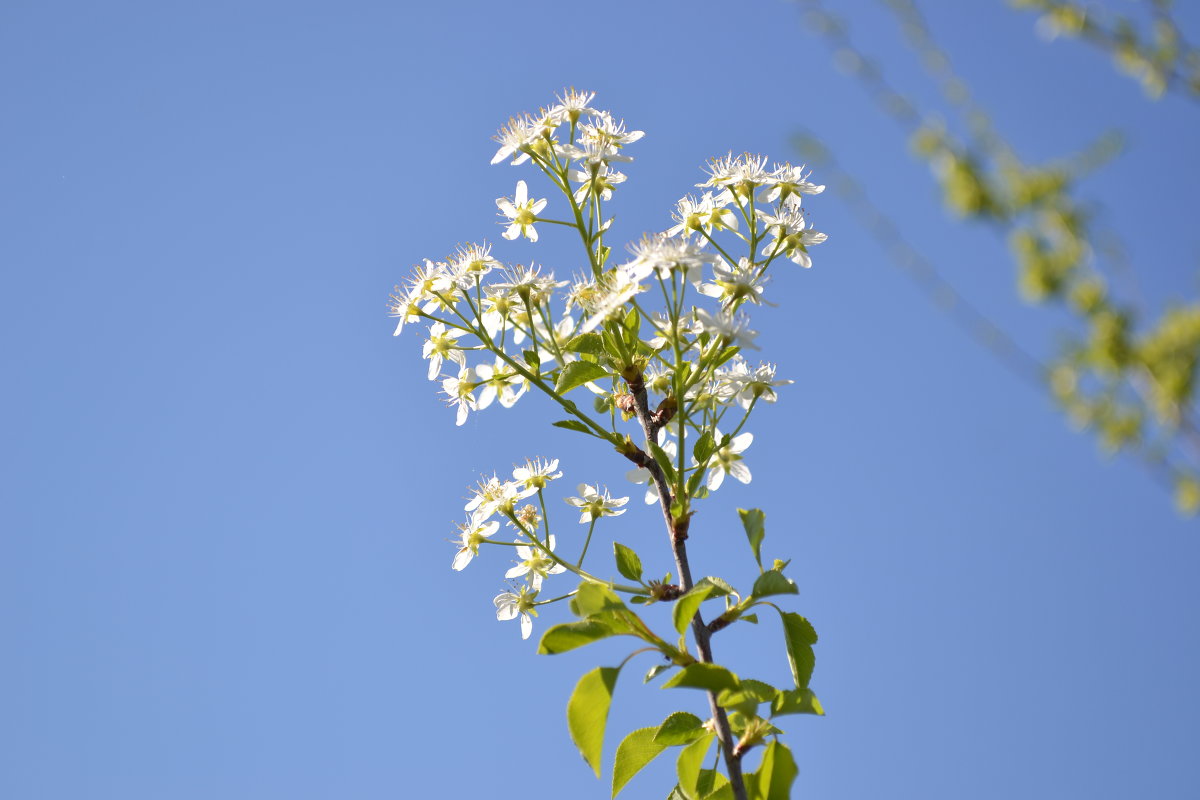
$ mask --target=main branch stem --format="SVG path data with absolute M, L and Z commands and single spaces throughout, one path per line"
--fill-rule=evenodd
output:
M 648 470 L 657 490 L 679 578 L 681 592 L 689 591 L 694 586 L 687 552 L 688 518 L 675 519 L 671 513 L 672 493 L 662 469 L 653 458 L 645 458 L 642 465 Z M 725 710 L 717 704 L 717 695 L 709 690 L 707 694 L 731 787 L 736 800 L 748 800 L 741 768 L 740 756 L 735 753 L 735 743 Z M 636 415 L 646 437 L 647 444 L 654 442 L 662 425 L 649 408 L 646 390 L 642 376 L 628 382 Z M 698 609 L 691 623 L 699 660 L 704 663 L 713 663 L 710 639 L 711 634 Z

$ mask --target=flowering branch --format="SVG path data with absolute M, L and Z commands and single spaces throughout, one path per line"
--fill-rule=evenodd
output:
M 507 240 L 539 241 L 539 223 L 577 228 L 588 265 L 565 293 L 565 311 L 556 317 L 550 303 L 567 283 L 534 265 L 503 266 L 485 243 L 462 246 L 444 262 L 426 261 L 391 299 L 398 335 L 407 323 L 431 320 L 422 353 L 461 425 L 494 402 L 509 407 L 534 388 L 570 415 L 551 424 L 602 440 L 635 465 L 628 478 L 646 485 L 645 500 L 660 505 L 678 581 L 647 579 L 636 550 L 614 540 L 611 550 L 624 583 L 604 580 L 584 565 L 599 519 L 624 515 L 629 498 L 583 482 L 567 501 L 588 529 L 575 561 L 560 553 L 546 502 L 546 488 L 561 476 L 558 460 L 533 459 L 513 469 L 512 480 L 484 477 L 465 506 L 452 567 L 463 571 L 486 544 L 513 547 L 518 560 L 504 575 L 517 584 L 493 598 L 498 620 L 519 620 L 522 637 L 529 638 L 539 612 L 565 599 L 578 621 L 554 625 L 541 636 L 539 653 L 560 653 L 604 638 L 629 636 L 641 643 L 615 667 L 598 667 L 582 677 L 568 704 L 569 731 L 585 760 L 599 774 L 605 722 L 618 673 L 638 654 L 656 651 L 664 661 L 647 672 L 646 681 L 673 669 L 661 688 L 701 688 L 708 699 L 708 720 L 680 710 L 656 727 L 633 731 L 617 749 L 613 771 L 613 796 L 653 757 L 671 747 L 680 747 L 675 795 L 690 800 L 784 800 L 797 771 L 774 720 L 785 714 L 824 713 L 809 687 L 816 636 L 804 617 L 764 602 L 763 598 L 798 592 L 779 561 L 763 569 L 764 514 L 759 510 L 739 511 L 759 573 L 748 593 L 713 575 L 694 581 L 686 545 L 696 504 L 721 487 L 727 474 L 743 484 L 752 479 L 742 455 L 754 437 L 741 431 L 761 399 L 773 404 L 779 381 L 770 363 L 751 368 L 740 352 L 758 347 L 742 306 L 762 302 L 766 270 L 777 257 L 810 267 L 808 249 L 826 238 L 810 228 L 800 207 L 801 195 L 820 193 L 803 170 L 784 164 L 767 171 L 762 156 L 730 156 L 711 162 L 703 196 L 680 199 L 669 231 L 646 235 L 631 247 L 632 260 L 610 268 L 603 205 L 626 178 L 610 165 L 633 160 L 622 149 L 643 136 L 590 105 L 593 95 L 570 90 L 551 109 L 513 119 L 499 134 L 495 162 L 533 163 L 566 198 L 574 223 L 542 217 L 550 200 L 535 197 L 522 179 L 511 196 L 496 200 Z M 780 614 L 794 688 L 780 689 L 736 674 L 714 661 L 710 636 L 740 620 L 756 622 L 755 606 L 768 604 Z M 669 604 L 678 644 L 671 643 L 620 597 L 635 605 Z M 546 600 L 538 599 L 545 582 L 568 571 L 582 580 L 575 589 Z M 593 392 L 596 411 L 609 417 L 607 428 L 567 397 L 582 386 Z M 726 771 L 701 768 L 714 739 L 718 742 Z M 663 297 L 660 311 L 637 299 L 656 280 Z M 744 411 L 732 435 L 717 427 L 734 406 Z M 725 608 L 707 625 L 700 606 L 721 599 Z M 755 770 L 743 770 L 744 755 L 759 747 L 763 757 Z M 620 425 L 635 418 L 643 441 L 640 447 Z M 501 520 L 515 531 L 516 541 L 499 539 Z M 491 360 L 469 365 L 467 356 L 478 352 Z M 733 258 L 739 244 L 747 255 Z M 567 141 L 555 138 L 565 126 Z

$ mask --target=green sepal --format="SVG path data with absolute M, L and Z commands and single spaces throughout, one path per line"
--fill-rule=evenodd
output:
M 673 608 L 673 623 L 678 633 L 684 634 L 687 628 L 703 601 L 709 597 L 713 587 L 707 586 L 695 586 L 676 601 Z
M 568 651 L 618 634 L 609 624 L 598 620 L 588 619 L 575 622 L 559 624 L 548 629 L 542 636 L 537 650 L 538 654 L 556 654 Z
M 653 740 L 658 730 L 657 726 L 634 730 L 625 737 L 617 748 L 613 768 L 612 799 L 616 797 L 629 780 L 668 747 Z
M 760 509 L 738 509 L 738 513 L 741 519 L 754 556 L 761 571 L 762 565 L 760 549 L 765 534 L 765 513 Z
M 634 550 L 614 541 L 614 554 L 618 571 L 624 578 L 641 583 L 642 579 L 643 568 L 639 557 Z
M 658 728 L 654 738 L 656 742 L 669 746 L 683 745 L 691 743 L 706 732 L 703 721 L 692 713 L 680 711 L 670 714 Z
M 751 596 L 757 598 L 785 594 L 798 594 L 798 589 L 795 583 L 778 571 L 774 570 L 768 570 L 760 575 L 753 585 Z
M 560 371 L 556 383 L 555 390 L 559 395 L 564 394 L 585 383 L 609 376 L 609 372 L 597 364 L 586 361 L 574 361 L 564 366 Z
M 598 778 L 601 773 L 601 757 L 604 733 L 613 692 L 620 667 L 597 667 L 584 675 L 577 684 L 567 704 L 567 713 L 570 736 L 584 759 L 593 769 Z
M 738 685 L 738 679 L 736 675 L 727 669 L 718 665 L 706 663 L 694 663 L 684 667 L 675 675 L 663 684 L 662 689 L 675 688 L 697 688 L 715 692 L 725 689 L 736 689 Z

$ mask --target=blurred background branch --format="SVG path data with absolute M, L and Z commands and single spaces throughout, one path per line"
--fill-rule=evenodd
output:
M 836 162 L 832 149 L 806 130 L 796 140 L 804 156 L 827 173 L 835 190 L 894 262 L 964 331 L 1015 374 L 1050 391 L 1072 423 L 1093 432 L 1106 453 L 1127 452 L 1137 457 L 1158 481 L 1173 490 L 1178 508 L 1189 515 L 1200 511 L 1200 432 L 1196 420 L 1196 376 L 1200 353 L 1200 305 L 1194 297 L 1155 309 L 1147 306 L 1119 239 L 1096 223 L 1101 206 L 1079 189 L 1081 179 L 1118 157 L 1124 145 L 1121 135 L 1106 131 L 1072 155 L 1037 164 L 1024 160 L 977 102 L 912 0 L 882 0 L 943 100 L 950 124 L 887 81 L 884 66 L 853 42 L 847 21 L 829 11 L 819 0 L 796 0 L 808 28 L 829 45 L 836 66 L 855 79 L 908 139 L 912 152 L 927 164 L 944 203 L 957 219 L 986 226 L 1005 240 L 1016 270 L 1018 292 L 1027 302 L 1066 311 L 1068 322 L 1055 353 L 1044 359 L 1031 355 L 1008 334 L 965 300 L 948 277 L 901 236 L 898 226 L 870 200 L 867 190 Z M 1165 1 L 1151 3 L 1153 37 L 1139 36 L 1132 22 L 1071 3 L 1021 2 L 1014 5 L 1040 10 L 1039 30 L 1067 31 L 1112 50 L 1125 71 L 1137 76 L 1152 98 L 1172 88 L 1197 97 L 1197 53 L 1186 45 Z

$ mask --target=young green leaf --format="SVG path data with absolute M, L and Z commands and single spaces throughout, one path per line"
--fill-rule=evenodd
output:
M 666 477 L 668 483 L 674 485 L 676 478 L 675 470 L 670 457 L 657 442 L 650 441 L 649 448 L 654 459 L 662 469 Z
M 697 788 L 704 800 L 718 800 L 723 797 L 727 800 L 733 800 L 733 794 L 727 778 L 716 769 L 702 769 L 697 784 Z
M 586 353 L 594 355 L 601 355 L 605 353 L 603 339 L 599 334 L 592 332 L 588 332 L 577 335 L 567 342 L 564 349 L 570 352 L 582 353 Z
M 662 689 L 675 688 L 697 688 L 717 692 L 723 689 L 735 689 L 738 685 L 738 679 L 736 675 L 727 669 L 718 665 L 706 663 L 694 663 L 682 668 L 679 672 L 663 684 Z
M 659 664 L 650 668 L 645 675 L 643 682 L 648 683 L 664 671 L 669 669 L 674 665 L 670 664 Z
M 606 611 L 618 611 L 626 608 L 618 596 L 605 585 L 592 581 L 585 580 L 581 582 L 570 602 L 571 611 L 577 616 L 585 618 Z
M 596 437 L 596 433 L 589 428 L 583 423 L 577 420 L 568 420 L 553 421 L 553 426 L 562 428 L 587 434 Z
M 765 534 L 765 513 L 760 509 L 739 509 L 738 512 L 741 519 L 754 556 L 761 570 L 762 565 L 760 549 Z
M 695 583 L 695 588 L 706 586 L 711 586 L 712 590 L 709 597 L 714 598 L 723 596 L 736 594 L 735 590 L 728 582 L 721 578 L 714 576 L 705 576 Z
M 623 577 L 641 583 L 643 570 L 640 559 L 634 550 L 614 541 L 614 554 L 618 570 Z
M 636 729 L 626 736 L 617 748 L 613 771 L 612 799 L 616 797 L 629 780 L 667 748 L 654 740 L 658 727 Z
M 776 570 L 768 570 L 760 575 L 753 585 L 751 595 L 758 598 L 774 595 L 787 594 L 798 594 L 798 589 L 795 583 Z
M 817 641 L 817 634 L 807 619 L 797 613 L 779 611 L 783 625 L 789 663 L 797 688 L 807 688 L 815 665 L 815 655 L 812 647 Z
M 756 772 L 758 796 L 764 800 L 788 800 L 792 784 L 799 772 L 789 748 L 773 739 L 766 747 L 760 766 Z
M 523 357 L 530 369 L 536 374 L 539 372 L 540 364 L 540 358 L 536 350 L 536 349 L 523 350 Z
M 620 668 L 608 667 L 597 667 L 584 675 L 577 684 L 568 702 L 567 709 L 568 724 L 570 735 L 584 759 L 593 769 L 598 778 L 601 773 L 601 755 L 604 733 L 613 692 Z
M 575 361 L 564 366 L 560 372 L 556 383 L 555 390 L 558 394 L 564 394 L 587 382 L 600 379 L 609 376 L 608 371 L 594 363 L 583 361 Z
M 684 634 L 687 628 L 703 601 L 711 594 L 713 586 L 695 586 L 675 602 L 673 609 L 673 623 L 678 633 Z
M 556 625 L 546 631 L 541 638 L 537 653 L 542 654 L 556 654 L 568 651 L 617 634 L 609 625 L 597 620 L 582 620 L 575 622 Z
M 715 445 L 711 433 L 706 430 L 693 446 L 693 455 L 698 463 L 704 465 L 715 449 Z
M 698 787 L 699 775 L 706 755 L 715 736 L 711 733 L 706 733 L 683 749 L 678 757 L 676 766 L 680 789 L 691 800 L 700 800 L 701 796 Z
M 623 322 L 624 338 L 627 347 L 631 349 L 635 347 L 639 341 L 640 325 L 641 319 L 636 307 L 631 307 L 627 313 Z
M 823 708 L 814 693 L 808 688 L 780 691 L 772 704 L 772 716 L 779 716 L 791 714 L 807 714 L 824 715 Z
M 703 734 L 705 730 L 703 721 L 693 714 L 681 711 L 673 713 L 667 717 L 657 730 L 654 739 L 658 743 L 669 746 L 689 744 Z
M 703 800 L 735 800 L 735 796 L 732 790 L 732 786 L 723 774 L 717 773 L 713 791 L 711 793 L 704 796 Z

